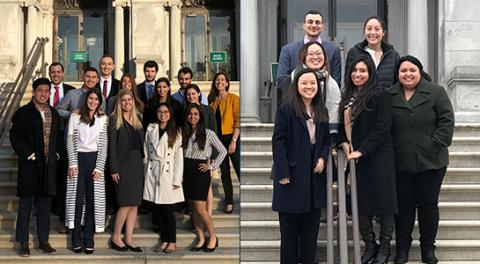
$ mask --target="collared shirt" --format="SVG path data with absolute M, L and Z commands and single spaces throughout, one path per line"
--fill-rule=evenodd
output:
M 102 76 L 100 76 L 100 90 L 102 93 L 103 95 L 103 91 L 104 81 L 107 80 L 108 82 L 108 84 L 106 92 L 106 96 L 108 96 L 110 93 L 112 85 L 112 79 L 113 79 L 111 75 L 109 76 L 111 77 L 107 78 L 107 79 Z
M 55 86 L 58 86 L 59 90 L 59 102 L 61 101 L 64 96 L 64 93 L 63 82 L 61 82 L 57 85 L 56 85 L 52 83 L 51 85 L 50 92 L 51 92 L 50 99 L 49 101 L 51 106 L 53 106 L 55 93 Z
M 98 152 L 99 136 L 103 129 L 103 123 L 96 120 L 93 126 L 91 126 L 88 124 L 81 122 L 77 125 L 77 127 L 79 134 L 78 148 L 78 152 Z M 95 117 L 97 120 L 98 116 L 96 114 Z
M 145 90 L 147 98 L 147 100 L 149 100 L 153 97 L 155 89 L 155 80 L 151 82 L 147 82 L 145 79 Z
M 311 42 L 310 38 L 306 35 L 304 37 L 304 44 L 308 44 L 306 43 Z M 322 44 L 322 40 L 320 34 L 317 39 L 314 40 L 314 41 L 319 43 Z

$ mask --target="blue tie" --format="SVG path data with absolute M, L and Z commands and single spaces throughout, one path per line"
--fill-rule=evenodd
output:
M 148 84 L 147 87 L 147 99 L 149 100 L 152 96 L 153 89 L 153 85 L 152 84 Z

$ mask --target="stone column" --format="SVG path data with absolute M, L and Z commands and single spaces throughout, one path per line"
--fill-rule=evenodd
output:
M 407 53 L 416 57 L 421 61 L 425 70 L 428 71 L 429 67 L 428 66 L 428 17 L 427 0 L 408 0 L 408 15 L 407 24 L 408 32 Z
M 125 40 L 124 35 L 124 14 L 123 3 L 119 1 L 112 2 L 112 4 L 115 9 L 115 39 L 114 43 L 115 47 L 115 59 L 116 65 L 114 75 L 115 79 L 120 79 L 123 71 L 125 62 L 124 43 Z
M 241 111 L 241 122 L 259 122 L 259 57 L 258 14 L 258 0 L 240 1 L 240 79 Z
M 26 56 L 32 47 L 34 42 L 35 42 L 37 30 L 36 29 L 36 24 L 37 20 L 36 11 L 37 13 L 34 3 L 30 2 L 26 4 L 28 4 L 27 11 L 28 9 L 27 14 L 28 20 L 27 29 L 26 40 L 27 52 Z
M 181 3 L 177 2 L 171 5 L 170 18 L 170 75 L 170 79 L 172 80 L 176 79 L 177 73 L 181 66 L 180 65 L 182 61 L 181 58 L 181 48 L 182 44 L 181 39 L 181 15 L 180 11 Z

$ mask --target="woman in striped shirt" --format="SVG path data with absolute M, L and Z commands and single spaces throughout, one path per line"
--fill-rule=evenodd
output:
M 218 239 L 215 234 L 212 220 L 206 209 L 206 202 L 211 180 L 209 171 L 218 168 L 225 157 L 227 152 L 213 130 L 205 128 L 204 119 L 203 115 L 198 104 L 189 104 L 186 109 L 186 114 L 185 123 L 182 130 L 183 139 L 182 144 L 184 151 L 184 166 L 183 185 L 185 198 L 188 202 L 193 212 L 193 219 L 197 235 L 197 239 L 190 251 L 199 251 L 203 249 L 206 252 L 213 252 L 218 246 Z M 205 236 L 204 226 L 208 232 L 211 238 L 207 241 Z M 212 149 L 216 150 L 218 154 L 215 159 L 212 159 Z
M 106 115 L 98 113 L 102 100 L 102 95 L 98 89 L 91 89 L 86 94 L 86 99 L 84 104 L 80 108 L 79 113 L 73 112 L 70 117 L 68 128 L 67 141 L 67 147 L 69 162 L 69 167 L 67 183 L 66 216 L 66 222 L 69 229 L 73 229 L 72 236 L 72 250 L 76 253 L 82 253 L 82 245 L 86 254 L 92 254 L 94 250 L 94 232 L 103 232 L 105 227 L 105 193 L 104 170 L 107 153 L 107 132 L 108 124 Z M 84 222 L 84 229 L 83 242 L 81 239 L 81 223 Z

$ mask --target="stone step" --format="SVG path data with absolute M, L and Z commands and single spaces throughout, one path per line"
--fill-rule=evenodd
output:
M 449 147 L 449 151 L 453 152 L 470 151 L 476 151 L 480 150 L 480 137 L 460 137 L 454 136 L 453 139 L 451 146 Z
M 16 155 L 0 154 L 0 165 L 3 167 L 16 167 L 17 165 L 17 160 L 18 160 Z
M 272 157 L 272 151 L 258 152 L 251 152 L 243 151 L 241 154 L 242 168 L 271 168 L 273 158 Z M 480 151 L 468 151 L 450 152 L 450 162 L 449 167 L 456 167 L 454 168 L 463 167 L 467 167 L 469 168 L 478 167 L 480 163 Z
M 16 181 L 18 173 L 18 169 L 17 165 L 8 167 L 9 166 L 2 166 L 0 163 L 0 182 L 11 181 Z
M 478 137 L 480 134 L 480 123 L 456 123 L 455 125 L 454 132 L 454 136 L 457 137 Z
M 213 210 L 212 220 L 215 227 L 229 227 L 234 228 L 239 226 L 239 215 L 236 211 L 232 214 L 227 214 L 223 213 L 223 206 L 220 212 L 219 210 Z M 11 230 L 15 229 L 16 225 L 17 212 L 0 212 L 0 230 Z M 136 227 L 151 229 L 152 227 L 152 218 L 150 214 L 143 215 L 139 214 L 137 217 Z M 179 213 L 175 213 L 177 227 L 190 227 L 189 216 L 184 214 Z M 60 226 L 60 221 L 59 223 L 58 217 L 52 214 L 50 219 L 51 227 L 54 228 Z M 32 216 L 30 220 L 30 226 L 32 229 L 35 225 L 36 217 Z
M 462 201 L 476 201 L 480 202 L 480 184 L 443 184 L 441 187 L 439 201 L 461 202 Z M 252 185 L 241 185 L 241 191 L 243 195 L 241 196 L 242 202 L 267 202 L 272 200 L 273 190 L 273 184 L 259 185 Z M 336 185 L 334 185 L 334 192 L 336 189 Z
M 196 264 L 229 263 L 239 263 L 239 248 L 222 248 L 221 243 L 214 253 L 196 252 L 192 252 L 187 248 L 178 248 L 177 251 L 171 254 L 159 253 L 154 252 L 152 248 L 147 248 L 143 253 L 134 253 L 130 251 L 124 252 L 119 252 L 111 249 L 103 248 L 96 249 L 92 255 L 80 254 L 74 254 L 71 250 L 63 248 L 59 248 L 56 255 L 50 255 L 44 254 L 37 250 L 31 250 L 31 256 L 26 258 L 17 256 L 17 249 L 0 249 L 0 263 L 26 263 L 71 264 L 99 263 L 97 264 L 116 263 L 141 264 L 150 263 L 163 263 Z
M 270 137 L 271 139 L 273 132 L 273 128 L 274 124 L 272 123 L 242 123 L 241 125 L 241 129 L 242 141 L 244 137 L 252 137 L 250 136 L 258 137 L 256 136 L 263 137 Z
M 480 247 L 480 240 L 438 240 L 436 243 L 436 256 L 440 259 L 440 263 L 445 263 L 442 261 L 453 261 L 453 263 L 461 263 L 458 261 L 469 261 L 478 260 L 473 263 L 477 263 L 480 258 L 480 250 L 477 249 Z M 280 241 L 278 240 L 265 240 L 261 241 L 241 240 L 241 260 L 247 262 L 259 260 L 266 261 L 279 261 L 280 251 L 279 253 Z M 411 248 L 409 258 L 412 261 L 420 261 L 420 250 L 418 241 L 414 241 Z M 317 242 L 318 247 L 317 254 L 318 261 L 325 261 L 326 251 L 325 249 L 326 243 L 325 239 Z M 392 254 L 391 260 L 395 255 L 395 242 L 392 240 Z M 352 249 L 350 240 L 350 250 L 349 251 L 351 256 Z
M 241 147 L 241 151 L 244 152 L 267 152 L 272 151 L 272 142 L 271 144 L 272 137 L 267 137 L 253 136 L 251 137 L 242 137 Z
M 215 231 L 222 247 L 239 248 L 239 228 L 227 228 L 216 228 Z M 138 228 L 134 230 L 134 239 L 137 245 L 146 248 L 152 248 L 158 244 L 160 238 L 159 234 L 147 229 Z M 56 231 L 52 230 L 49 236 L 49 241 L 53 248 L 71 248 L 71 234 L 58 234 Z M 196 237 L 195 233 L 189 229 L 181 228 L 177 228 L 177 247 L 181 248 L 185 248 L 189 247 Z M 0 233 L 0 249 L 12 248 L 12 244 L 15 239 L 15 230 L 2 230 Z M 106 232 L 95 234 L 95 249 L 105 248 L 109 248 L 109 244 L 112 234 L 111 229 Z M 38 246 L 38 241 L 36 231 L 32 229 L 30 232 L 30 245 Z
M 447 171 L 443 183 L 454 184 L 467 184 L 474 183 L 480 184 L 480 167 L 447 167 Z M 270 179 L 271 171 L 271 161 L 268 167 L 241 167 L 242 176 L 241 180 L 243 185 L 252 184 L 272 184 L 272 180 Z M 244 162 L 242 162 L 242 166 L 245 166 Z
M 280 262 L 270 261 L 241 261 L 240 264 L 280 264 Z M 441 264 L 477 264 L 480 262 L 476 261 L 441 261 Z M 412 264 L 423 264 L 423 262 L 419 261 L 410 261 L 407 263 Z M 315 262 L 318 264 L 327 264 L 327 262 Z
M 438 229 L 437 240 L 480 240 L 480 220 L 441 220 Z M 267 221 L 245 221 L 241 220 L 240 227 L 242 240 L 280 240 L 279 222 L 277 220 Z M 325 236 L 326 232 L 326 223 L 320 223 L 319 237 Z M 418 225 L 416 222 L 413 234 L 414 239 L 419 239 L 418 230 Z M 374 230 L 377 235 L 379 234 L 379 224 L 374 222 Z M 349 239 L 351 239 L 351 222 L 349 222 Z
M 441 220 L 476 220 L 480 221 L 480 201 L 475 202 L 439 202 L 439 211 Z M 265 220 L 269 221 L 278 220 L 278 216 L 277 212 L 272 211 L 271 206 L 271 202 L 241 202 L 241 221 L 260 221 Z M 326 211 L 322 210 L 322 214 Z

